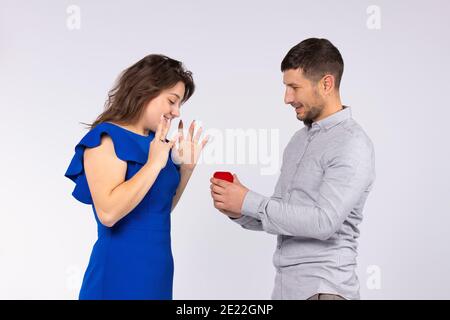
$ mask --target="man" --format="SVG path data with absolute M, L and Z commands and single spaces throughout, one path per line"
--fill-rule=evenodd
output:
M 297 117 L 306 125 L 294 134 L 284 151 L 281 173 L 272 196 L 266 197 L 250 190 L 240 183 L 235 174 L 233 183 L 211 178 L 211 193 L 215 207 L 246 229 L 263 231 L 277 235 L 277 247 L 273 259 L 276 270 L 275 286 L 272 295 L 272 299 L 359 299 L 359 283 L 355 272 L 357 251 L 358 226 L 361 221 L 364 204 L 373 184 L 375 177 L 373 144 L 361 127 L 352 119 L 350 107 L 342 106 L 339 90 L 344 64 L 340 52 L 331 42 L 325 39 L 310 38 L 303 41 L 291 49 L 281 63 L 281 69 L 286 90 L 285 103 L 293 107 Z

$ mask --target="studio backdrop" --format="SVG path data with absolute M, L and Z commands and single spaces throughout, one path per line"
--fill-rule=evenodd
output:
M 97 232 L 92 208 L 77 201 L 71 195 L 74 184 L 64 176 L 76 144 L 87 131 L 81 122 L 91 123 L 102 110 L 108 91 L 122 70 L 151 53 L 160 53 L 182 61 L 193 74 L 197 89 L 193 97 L 180 109 L 184 124 L 196 119 L 214 138 L 206 148 L 191 180 L 172 216 L 172 245 L 175 264 L 174 299 L 270 299 L 275 275 L 272 259 L 276 244 L 275 235 L 243 229 L 215 209 L 211 200 L 209 179 L 215 171 L 232 171 L 250 189 L 267 196 L 272 195 L 280 170 L 283 151 L 292 135 L 303 126 L 290 106 L 283 103 L 284 89 L 280 64 L 289 49 L 304 39 L 314 37 L 329 39 L 341 51 L 345 64 L 341 87 L 342 103 L 352 107 L 353 117 L 369 135 L 375 146 L 377 179 L 365 206 L 359 241 L 358 273 L 362 299 L 450 299 L 450 250 L 448 244 L 450 225 L 450 154 L 448 138 L 450 75 L 449 1 L 443 1 L 129 1 L 22 1 L 0 0 L 0 137 L 1 145 L 0 168 L 0 299 L 76 299 Z M 169 136 L 177 131 L 174 120 Z

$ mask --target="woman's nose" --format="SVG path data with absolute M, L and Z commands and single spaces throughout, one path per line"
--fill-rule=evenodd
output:
M 180 116 L 180 108 L 177 106 L 173 108 L 171 112 L 172 116 L 175 118 Z

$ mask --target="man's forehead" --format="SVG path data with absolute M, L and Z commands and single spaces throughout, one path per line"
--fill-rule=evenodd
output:
M 283 81 L 285 85 L 290 85 L 301 82 L 304 80 L 304 77 L 302 69 L 298 68 L 299 69 L 289 69 L 284 71 L 283 74 Z

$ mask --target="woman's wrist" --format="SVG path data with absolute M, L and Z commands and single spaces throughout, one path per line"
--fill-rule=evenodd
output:
M 147 163 L 142 167 L 145 168 L 147 170 L 151 172 L 155 172 L 159 173 L 162 169 L 160 166 L 155 163 L 151 161 L 147 161 Z
M 193 173 L 195 167 L 188 167 L 185 165 L 181 164 L 180 167 L 180 173 L 184 174 L 188 174 L 189 175 Z

